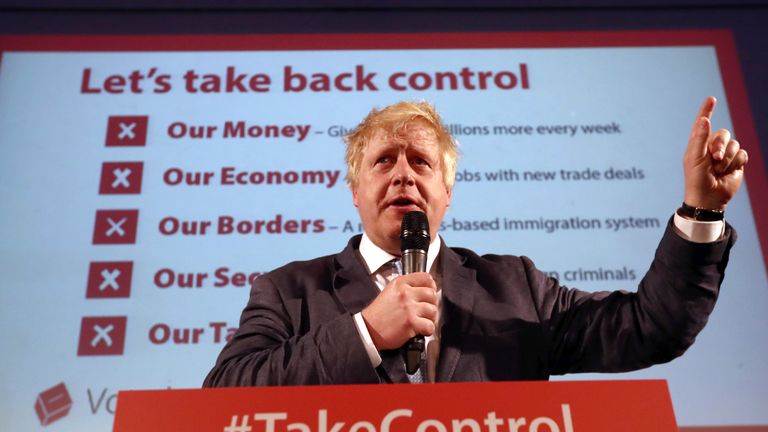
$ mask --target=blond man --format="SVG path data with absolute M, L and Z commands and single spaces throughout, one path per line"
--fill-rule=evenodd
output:
M 566 288 L 536 269 L 530 258 L 504 255 L 478 255 L 467 249 L 447 247 L 437 232 L 451 200 L 458 153 L 454 141 L 430 103 L 403 102 L 372 112 L 346 139 L 347 180 L 365 232 L 352 238 L 341 253 L 308 261 L 291 263 L 257 279 L 235 335 L 222 351 L 204 386 L 229 386 L 413 382 L 413 377 L 406 374 L 399 348 L 412 336 L 426 336 L 425 366 L 419 373 L 419 382 L 510 380 L 543 380 L 556 373 L 626 371 L 665 362 L 683 354 L 704 325 L 716 299 L 736 233 L 723 220 L 724 209 L 741 184 L 747 155 L 726 129 L 712 133 L 710 119 L 715 106 L 714 98 L 706 99 L 696 119 L 684 157 L 685 184 L 684 205 L 671 218 L 650 268 L 635 292 L 587 292 Z M 405 213 L 416 209 L 427 214 L 431 239 L 426 272 L 399 275 L 392 261 L 398 259 L 400 224 Z

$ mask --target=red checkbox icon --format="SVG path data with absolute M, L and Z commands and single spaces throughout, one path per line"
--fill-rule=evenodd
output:
M 93 244 L 135 244 L 139 212 L 138 210 L 97 210 L 95 219 L 93 239 Z
M 143 162 L 103 162 L 100 181 L 99 194 L 141 194 L 143 170 Z
M 86 293 L 86 298 L 90 299 L 111 298 L 129 298 L 131 289 L 133 262 L 127 261 L 123 262 L 94 262 L 90 263 Z
M 72 400 L 64 383 L 63 382 L 42 392 L 38 395 L 34 407 L 42 426 L 46 426 L 68 414 L 72 405 Z
M 105 317 L 82 317 L 79 342 L 77 356 L 85 356 L 123 355 L 127 322 L 127 316 L 109 316 Z
M 146 140 L 148 120 L 148 116 L 110 116 L 108 119 L 106 142 L 106 147 L 119 146 L 145 146 Z

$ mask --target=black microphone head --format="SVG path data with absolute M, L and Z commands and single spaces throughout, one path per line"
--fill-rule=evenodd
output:
M 426 214 L 420 211 L 412 211 L 405 214 L 402 221 L 401 230 L 401 252 L 412 249 L 418 249 L 427 252 L 430 242 L 429 226 Z

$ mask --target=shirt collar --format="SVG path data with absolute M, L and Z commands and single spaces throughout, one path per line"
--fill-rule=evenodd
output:
M 365 232 L 363 235 L 359 247 L 359 251 L 367 267 L 369 275 L 375 273 L 381 266 L 390 261 L 400 257 L 391 254 L 380 248 L 372 242 Z M 427 257 L 427 270 L 431 271 L 439 253 L 441 246 L 441 240 L 439 235 L 432 240 L 429 246 Z

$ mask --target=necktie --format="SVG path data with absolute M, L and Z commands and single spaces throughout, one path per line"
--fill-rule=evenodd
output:
M 419 384 L 424 383 L 424 378 L 426 375 L 426 353 L 422 350 L 420 357 L 419 365 L 419 369 L 412 375 L 406 374 L 410 383 Z M 400 259 L 394 259 L 389 262 L 391 269 L 392 279 L 402 274 L 402 265 Z

